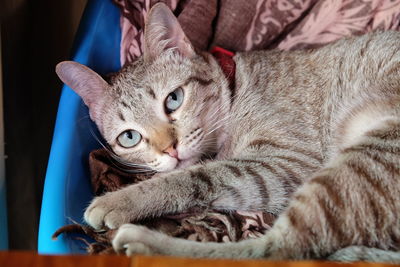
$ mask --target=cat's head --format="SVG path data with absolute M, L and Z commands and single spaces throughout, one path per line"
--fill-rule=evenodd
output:
M 216 152 L 220 127 L 227 114 L 229 98 L 226 79 L 215 60 L 207 53 L 197 53 L 185 35 L 177 20 L 165 4 L 157 4 L 151 10 L 147 18 L 144 36 L 144 53 L 142 57 L 125 67 L 107 83 L 103 78 L 87 67 L 75 62 L 62 62 L 56 66 L 56 71 L 62 81 L 78 93 L 89 108 L 90 117 L 95 122 L 104 138 L 115 153 L 126 161 L 145 165 L 159 172 L 168 171 L 198 162 L 203 155 Z

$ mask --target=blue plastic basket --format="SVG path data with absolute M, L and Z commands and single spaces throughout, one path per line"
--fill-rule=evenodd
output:
M 92 193 L 90 185 L 88 166 L 88 153 L 99 146 L 89 130 L 97 128 L 88 118 L 88 113 L 87 109 L 79 97 L 69 87 L 64 86 L 62 91 L 45 181 L 40 220 L 38 243 L 38 252 L 44 254 L 59 254 L 82 253 L 82 243 L 64 236 L 55 241 L 51 239 L 52 234 L 60 227 L 69 224 L 73 221 L 82 222 L 83 212 L 92 197 Z M 90 0 L 85 9 L 75 41 L 72 60 L 76 61 L 88 66 L 99 73 L 104 74 L 118 70 L 120 66 L 120 41 L 121 37 L 120 24 L 120 11 L 110 0 Z

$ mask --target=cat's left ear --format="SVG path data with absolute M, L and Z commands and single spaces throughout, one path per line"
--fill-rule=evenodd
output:
M 177 19 L 165 3 L 158 3 L 153 6 L 149 13 L 145 24 L 144 39 L 144 57 L 146 61 L 150 61 L 159 56 L 160 54 L 169 49 L 174 49 L 182 55 L 189 58 L 196 56 L 196 54 L 191 43 L 183 31 Z
M 96 122 L 100 121 L 101 108 L 101 104 L 104 100 L 104 94 L 105 90 L 109 87 L 108 83 L 99 75 L 95 72 L 89 68 L 83 65 L 76 62 L 70 61 L 66 61 L 59 63 L 56 67 L 56 72 L 60 79 L 80 96 L 84 102 L 89 108 L 89 113 L 92 120 Z

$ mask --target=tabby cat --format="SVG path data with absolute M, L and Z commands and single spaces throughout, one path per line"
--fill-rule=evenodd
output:
M 400 32 L 375 33 L 358 37 L 345 39 L 319 49 L 289 52 L 277 51 L 256 51 L 236 54 L 233 59 L 237 67 L 233 89 L 215 58 L 209 53 L 195 51 L 170 10 L 163 4 L 156 4 L 148 15 L 144 39 L 144 56 L 124 67 L 108 83 L 92 70 L 75 62 L 61 62 L 56 69 L 59 77 L 80 95 L 89 109 L 89 114 L 115 155 L 140 171 L 157 171 L 155 178 L 94 199 L 84 214 L 85 220 L 95 228 L 119 228 L 113 243 L 115 249 L 127 253 L 164 254 L 194 257 L 295 259 L 330 257 L 335 260 L 365 259 L 374 260 L 400 260 L 397 251 L 400 245 Z M 260 238 L 230 243 L 203 243 L 172 238 L 144 227 L 126 223 L 149 217 L 182 212 L 198 207 L 221 210 L 264 211 L 280 215 L 270 231 Z

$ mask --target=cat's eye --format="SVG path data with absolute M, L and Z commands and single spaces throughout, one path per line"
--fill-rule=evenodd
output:
M 180 87 L 179 87 L 168 95 L 165 101 L 165 105 L 166 113 L 169 114 L 173 112 L 178 109 L 181 105 L 183 101 L 184 97 L 183 89 Z
M 137 131 L 133 130 L 126 130 L 119 135 L 117 139 L 119 144 L 123 147 L 128 148 L 130 148 L 138 144 L 142 138 L 141 134 Z

